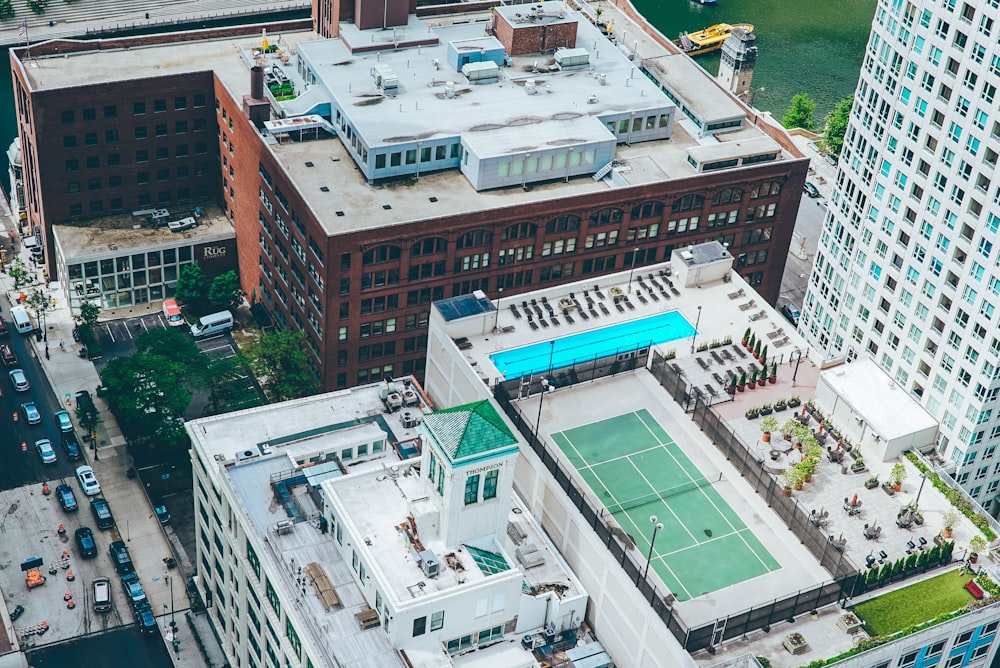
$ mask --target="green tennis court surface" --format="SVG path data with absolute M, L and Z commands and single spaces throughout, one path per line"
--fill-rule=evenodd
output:
M 722 497 L 715 485 L 720 479 L 720 473 L 706 475 L 697 468 L 646 409 L 552 434 L 552 438 L 623 529 L 634 538 L 644 566 L 653 527 L 649 517 L 654 514 L 665 527 L 658 532 L 650 565 L 679 600 L 687 600 L 778 569 L 780 565 Z

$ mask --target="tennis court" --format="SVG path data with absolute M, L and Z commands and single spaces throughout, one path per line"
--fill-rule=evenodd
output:
M 701 472 L 647 410 L 643 409 L 553 434 L 552 438 L 622 528 L 633 537 L 644 562 L 649 550 L 653 526 L 649 518 L 654 514 L 664 528 L 657 533 L 650 569 L 655 571 L 680 602 L 780 569 L 779 564 L 721 495 L 718 485 L 722 482 L 721 474 Z

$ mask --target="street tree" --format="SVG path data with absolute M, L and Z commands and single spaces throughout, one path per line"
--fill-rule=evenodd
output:
M 131 356 L 115 358 L 103 367 L 101 374 L 102 383 L 107 389 L 105 395 L 124 433 L 132 445 L 163 443 L 168 445 L 184 443 L 179 437 L 178 426 L 182 427 L 184 413 L 190 403 L 192 395 L 187 383 L 189 379 L 185 365 L 159 355 L 144 353 L 137 353 Z
M 841 100 L 826 117 L 822 145 L 832 155 L 839 158 L 843 146 L 843 142 L 854 100 L 853 94 Z
M 196 263 L 189 263 L 181 267 L 175 294 L 177 300 L 195 314 L 204 314 L 208 304 L 209 284 L 200 266 Z
M 96 335 L 96 328 L 100 311 L 99 307 L 90 301 L 84 301 L 79 308 L 79 312 L 75 319 L 77 323 L 77 333 L 81 342 L 86 349 L 90 358 L 96 358 L 101 356 L 102 350 Z
M 215 307 L 222 309 L 233 309 L 239 306 L 244 298 L 238 276 L 234 270 L 230 270 L 215 277 L 212 281 L 208 291 L 208 298 L 210 303 Z
M 209 390 L 208 414 L 217 414 L 229 411 L 239 410 L 261 405 L 262 399 L 260 393 L 247 391 L 246 382 L 252 378 L 252 373 L 245 357 L 238 353 L 232 356 L 213 359 L 210 364 L 209 373 L 212 380 Z
M 79 325 L 85 325 L 93 328 L 97 326 L 100 311 L 99 307 L 92 302 L 88 300 L 81 303 L 79 309 L 79 313 L 76 317 L 76 320 Z
M 86 433 L 88 438 L 93 440 L 91 436 L 95 432 L 97 425 L 101 422 L 99 411 L 92 401 L 78 402 L 74 411 L 77 422 Z
M 246 350 L 249 367 L 254 371 L 273 401 L 282 401 L 314 394 L 319 390 L 319 386 L 308 357 L 304 333 L 281 330 L 263 336 Z
M 24 262 L 21 258 L 17 258 L 11 265 L 8 273 L 14 280 L 14 289 L 19 290 L 30 282 L 30 274 L 28 269 Z
M 815 127 L 814 114 L 817 104 L 805 93 L 799 93 L 792 97 L 788 108 L 782 118 L 782 125 L 786 128 L 800 128 L 806 130 L 811 130 Z
M 201 387 L 206 383 L 208 364 L 207 356 L 200 350 L 190 336 L 186 336 L 179 328 L 170 327 L 166 328 L 155 328 L 143 333 L 135 339 L 136 352 L 161 358 L 181 366 L 186 379 L 185 385 L 191 388 Z

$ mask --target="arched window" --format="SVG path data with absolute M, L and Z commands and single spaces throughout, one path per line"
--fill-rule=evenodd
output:
M 416 242 L 411 247 L 411 256 L 416 257 L 441 253 L 446 251 L 447 241 L 441 237 L 429 237 Z
M 714 205 L 722 205 L 741 201 L 743 194 L 743 190 L 736 188 L 730 188 L 719 191 L 713 196 L 712 203 Z
M 386 244 L 370 249 L 363 254 L 363 265 L 368 265 L 397 260 L 399 260 L 401 255 L 401 250 L 399 246 Z
M 579 230 L 581 221 L 580 217 L 573 215 L 564 215 L 551 219 L 546 225 L 546 232 L 547 234 Z
M 492 233 L 487 230 L 472 230 L 459 237 L 456 242 L 456 248 L 460 250 L 463 249 L 490 245 L 492 242 Z
M 633 207 L 631 214 L 631 220 L 636 220 L 650 218 L 657 218 L 662 216 L 663 210 L 663 203 L 658 201 L 649 201 Z
M 689 194 L 675 200 L 672 205 L 672 212 L 676 213 L 700 209 L 703 205 L 705 199 L 701 195 L 693 194 Z
M 621 223 L 623 219 L 623 210 L 616 208 L 606 208 L 592 214 L 590 218 L 590 227 Z
M 531 238 L 535 237 L 537 232 L 537 225 L 526 222 L 522 222 L 513 225 L 504 230 L 501 237 L 502 241 L 506 241 Z

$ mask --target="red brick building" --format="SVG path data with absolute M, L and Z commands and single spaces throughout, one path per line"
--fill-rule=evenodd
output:
M 248 110 L 265 102 L 251 99 L 250 65 L 266 56 L 265 73 L 297 57 L 299 66 L 284 71 L 296 83 L 299 102 L 283 102 L 268 94 L 271 119 L 295 117 L 291 105 L 307 102 L 323 81 L 295 78 L 307 69 L 317 34 L 268 26 L 268 40 L 281 49 L 260 54 L 259 28 L 230 29 L 226 40 L 213 40 L 220 30 L 118 40 L 113 43 L 50 43 L 31 56 L 75 68 L 60 79 L 35 77 L 21 62 L 22 50 L 12 54 L 31 220 L 44 229 L 54 222 L 214 195 L 235 225 L 241 280 L 248 298 L 280 326 L 303 331 L 325 389 L 337 389 L 386 377 L 422 373 L 430 302 L 476 290 L 505 300 L 525 290 L 590 276 L 598 284 L 604 272 L 666 260 L 674 249 L 709 239 L 723 240 L 737 259 L 737 270 L 772 303 L 776 300 L 808 164 L 778 131 L 746 122 L 731 137 L 774 144 L 767 158 L 743 159 L 743 166 L 702 171 L 691 167 L 701 144 L 725 147 L 730 138 L 720 132 L 715 143 L 698 136 L 686 122 L 674 122 L 670 139 L 629 144 L 619 132 L 643 127 L 640 119 L 606 126 L 617 140 L 615 173 L 607 181 L 587 175 L 529 181 L 533 149 L 514 161 L 526 171 L 522 185 L 488 189 L 474 187 L 462 171 L 470 143 L 448 169 L 433 159 L 454 157 L 420 136 L 390 138 L 404 147 L 398 159 L 404 172 L 413 156 L 417 173 L 385 179 L 371 177 L 378 145 L 368 143 L 362 114 L 385 114 L 391 123 L 427 108 L 403 76 L 399 95 L 379 93 L 343 106 L 334 90 L 332 106 L 308 108 L 309 131 L 263 128 L 248 119 Z M 369 34 L 354 26 L 330 26 L 334 16 L 347 15 L 344 6 L 320 2 L 317 11 L 325 17 L 323 31 L 360 44 Z M 679 86 L 722 93 L 708 76 Z M 556 100 L 566 79 L 552 78 L 553 95 L 526 99 Z M 457 91 L 468 100 L 488 91 L 470 86 Z M 119 48 L 140 43 L 158 45 L 129 52 Z M 447 89 L 437 88 L 429 100 L 446 99 Z M 501 84 L 520 72 L 516 61 Z M 116 76 L 108 64 L 117 60 L 123 68 Z M 381 54 L 371 54 L 374 63 L 390 60 Z M 430 65 L 426 45 L 419 61 Z M 247 56 L 236 58 L 234 40 Z M 450 120 L 433 113 L 433 122 Z

